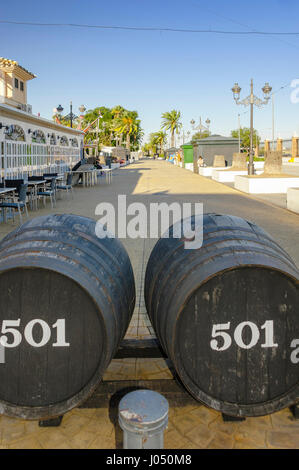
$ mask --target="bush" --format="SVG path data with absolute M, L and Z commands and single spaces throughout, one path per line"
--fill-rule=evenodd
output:
M 253 160 L 258 162 L 259 161 L 264 161 L 265 160 L 264 157 L 258 156 L 260 157 L 256 157 L 254 156 Z M 247 161 L 249 161 L 249 157 L 247 157 Z

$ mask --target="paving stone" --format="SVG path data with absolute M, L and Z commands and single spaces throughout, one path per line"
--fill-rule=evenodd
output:
M 214 421 L 219 417 L 219 413 L 214 410 L 208 408 L 204 406 L 199 405 L 198 407 L 190 411 L 190 414 L 201 422 L 207 424 L 208 424 Z
M 173 429 L 170 429 L 165 432 L 164 437 L 164 445 L 165 449 L 184 449 L 189 443 L 189 441 L 182 436 L 177 430 Z M 191 443 L 192 445 L 196 445 L 197 444 Z
M 299 436 L 298 432 L 292 432 L 290 428 L 289 430 L 283 429 L 285 430 L 272 430 L 267 432 L 267 437 L 270 447 L 276 448 L 289 449 L 299 449 Z
M 75 415 L 77 414 L 86 418 L 93 418 L 95 415 L 97 410 L 95 409 L 83 408 L 85 409 L 79 408 L 75 408 L 70 412 Z M 66 416 L 65 414 L 64 416 Z M 63 419 L 65 419 L 64 417 Z
M 263 428 L 248 426 L 247 427 L 243 426 L 240 429 L 240 425 L 238 425 L 237 430 L 234 435 L 235 440 L 238 441 L 243 442 L 247 440 L 251 442 L 257 446 L 262 447 L 260 448 L 266 447 L 266 435 L 267 429 Z
M 234 441 L 232 436 L 218 432 L 215 438 L 213 438 L 210 442 L 207 447 L 209 449 L 232 449 L 234 444 Z
M 233 422 L 223 422 L 222 416 L 219 413 L 219 416 L 209 424 L 209 429 L 215 433 L 219 433 L 224 434 L 231 436 L 232 435 L 236 432 L 237 428 L 237 423 Z
M 186 414 L 175 415 L 170 421 L 172 426 L 182 435 L 184 436 L 189 432 L 194 429 L 195 426 L 197 426 L 197 421 L 190 413 Z
M 291 428 L 296 429 L 296 432 L 299 432 L 299 420 L 296 420 L 289 409 L 285 409 L 281 411 L 273 414 L 270 417 L 273 427 L 286 427 L 284 426 Z
M 62 421 L 61 426 L 60 424 L 59 429 L 62 432 L 69 438 L 74 436 L 80 432 L 89 425 L 91 419 L 92 418 L 84 416 L 84 413 L 81 414 L 73 414 L 69 416 L 65 416 Z
M 254 442 L 249 439 L 244 439 L 246 440 L 234 441 L 234 445 L 233 448 L 236 449 L 264 449 L 268 447 L 259 446 Z
M 200 448 L 206 448 L 215 436 L 215 434 L 209 429 L 207 425 L 203 424 L 198 424 L 192 427 L 194 428 L 186 434 L 185 437 L 189 440 L 196 444 Z
M 83 430 L 82 430 L 70 439 L 69 440 L 71 446 L 76 449 L 85 449 L 89 447 L 93 442 L 95 439 L 95 433 L 90 431 L 86 429 L 85 429 Z M 98 435 L 100 436 L 101 434 L 99 431 Z
M 86 429 L 91 432 L 95 434 L 99 433 L 103 436 L 107 437 L 111 437 L 112 434 L 114 434 L 114 427 L 112 423 L 110 421 L 107 412 L 107 416 L 105 418 L 101 417 L 101 419 L 92 419 L 88 425 Z
M 59 447 L 60 448 L 68 448 L 72 447 L 70 443 L 70 439 L 67 438 L 67 437 L 61 430 L 53 428 L 49 429 L 36 435 L 36 437 L 40 444 L 43 449 L 55 449 Z
M 156 375 L 158 376 L 163 371 L 168 370 L 168 368 L 166 364 L 165 364 L 163 368 L 159 366 L 162 364 L 152 359 L 142 358 L 138 358 L 136 361 L 136 377 L 141 380 L 142 379 L 147 380 L 150 376 L 150 378 L 154 379 Z
M 25 438 L 18 440 L 14 442 L 7 446 L 10 449 L 42 449 L 42 447 L 40 443 L 37 438 L 33 437 L 25 437 Z
M 88 449 L 114 449 L 116 448 L 115 443 L 115 439 L 111 438 L 107 438 L 103 436 L 99 436 L 99 435 L 94 438 L 94 440 L 88 445 Z
M 2 434 L 1 444 L 5 445 L 9 444 L 14 441 L 19 440 L 22 438 L 26 437 L 26 430 L 24 422 L 16 420 L 9 420 L 11 421 L 6 420 L 5 425 L 3 421 L 1 422 Z

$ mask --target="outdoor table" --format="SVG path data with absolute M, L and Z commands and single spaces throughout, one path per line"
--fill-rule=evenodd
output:
M 92 186 L 96 183 L 96 179 L 97 173 L 95 169 L 89 170 L 79 170 L 79 169 L 75 171 L 72 171 L 73 174 L 82 174 L 82 182 L 83 186 Z
M 14 193 L 17 189 L 16 187 L 14 188 L 0 188 L 0 196 L 10 193 L 12 193 L 12 198 L 14 198 Z M 4 208 L 4 221 L 6 224 L 6 208 Z
M 50 181 L 54 178 L 54 179 L 58 180 L 62 180 L 64 179 L 64 175 L 58 175 L 56 176 L 48 176 L 44 177 L 45 180 Z
M 103 172 L 105 175 L 105 179 L 106 183 L 111 184 L 112 180 L 112 169 L 106 168 L 105 168 L 98 170 L 97 174 L 98 173 Z
M 30 195 L 30 207 L 32 211 L 33 209 L 33 203 L 34 201 L 35 210 L 37 210 L 37 198 L 38 186 L 45 185 L 45 180 L 35 180 L 31 181 L 27 181 L 28 187 L 32 186 L 33 192 L 33 198 L 32 196 L 32 192 Z

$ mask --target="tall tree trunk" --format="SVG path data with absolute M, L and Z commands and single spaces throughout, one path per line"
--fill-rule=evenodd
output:
M 130 149 L 130 135 L 128 131 L 126 138 L 126 147 L 129 151 Z
M 174 131 L 172 131 L 171 136 L 171 147 L 173 148 L 175 145 L 174 140 L 175 136 L 174 135 Z

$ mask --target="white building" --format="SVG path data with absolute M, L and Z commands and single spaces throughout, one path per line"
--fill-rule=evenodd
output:
M 79 161 L 82 155 L 84 133 L 80 130 L 64 126 L 56 122 L 51 121 L 32 114 L 32 108 L 27 102 L 27 82 L 36 76 L 19 65 L 16 61 L 0 58 L 0 168 L 1 178 L 21 177 L 26 173 L 40 175 L 44 173 L 63 172 L 72 167 Z

